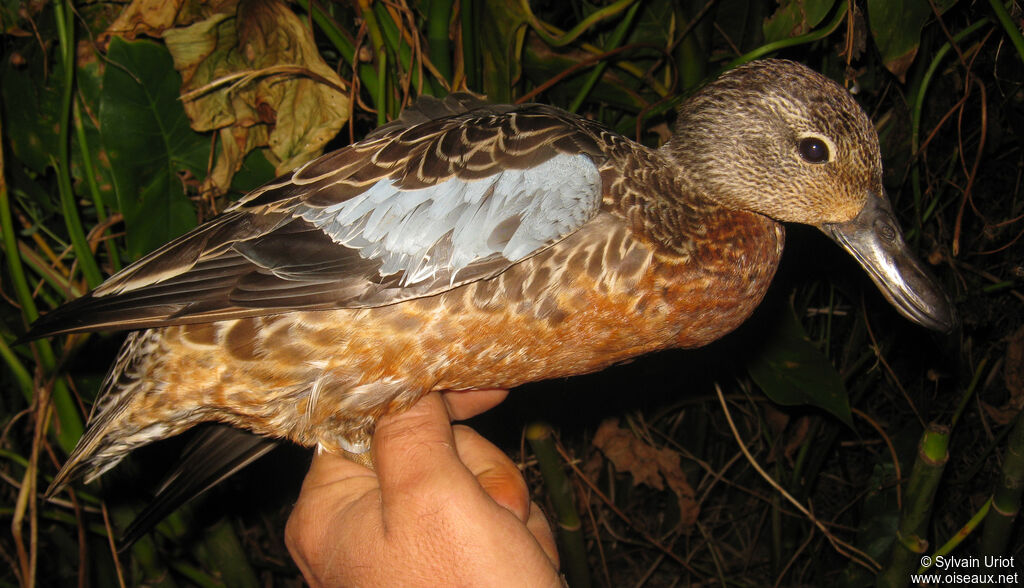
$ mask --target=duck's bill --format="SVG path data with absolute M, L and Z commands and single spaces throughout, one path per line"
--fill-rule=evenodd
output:
M 868 200 L 861 212 L 853 219 L 847 222 L 821 225 L 820 229 L 848 251 L 868 273 L 888 301 L 892 304 L 907 318 L 925 327 L 942 332 L 949 332 L 956 326 L 957 320 L 952 304 L 943 289 L 908 249 L 887 198 L 883 195 L 869 194 Z

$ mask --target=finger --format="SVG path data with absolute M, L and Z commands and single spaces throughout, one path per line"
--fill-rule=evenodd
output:
M 376 477 L 372 471 L 367 468 L 344 457 L 344 455 L 316 450 L 303 484 L 303 491 L 326 485 L 342 482 L 352 478 L 366 477 L 371 479 Z
M 373 472 L 338 455 L 316 452 L 297 501 L 288 519 L 285 530 L 285 544 L 297 564 L 307 578 L 317 578 L 316 571 L 323 562 L 324 546 L 335 544 L 329 538 L 336 534 L 338 528 L 346 529 L 358 527 L 364 530 L 380 528 L 379 511 L 373 507 L 379 503 L 377 480 Z M 354 515 L 360 515 L 361 524 L 350 519 Z
M 442 396 L 448 409 L 449 414 L 453 420 L 465 420 L 482 413 L 499 404 L 508 396 L 509 390 L 491 389 L 487 390 L 460 390 L 444 392 Z
M 456 446 L 459 457 L 493 501 L 515 514 L 521 521 L 526 522 L 530 512 L 529 490 L 519 469 L 507 455 L 469 427 L 458 425 L 452 428 Z
M 387 415 L 378 422 L 372 441 L 372 450 L 381 490 L 381 496 L 385 510 L 390 506 L 400 506 L 411 497 L 418 499 L 454 484 L 459 484 L 470 478 L 470 473 L 462 464 L 457 455 L 448 413 L 439 393 L 431 393 L 424 397 L 406 411 Z M 460 475 L 466 478 L 459 480 Z
M 296 524 L 306 525 L 317 532 L 326 531 L 325 525 L 331 525 L 331 516 L 345 512 L 352 506 L 369 496 L 374 499 L 378 488 L 378 482 L 373 472 L 338 455 L 318 451 L 314 456 L 308 473 L 303 482 L 299 497 L 289 519 L 296 519 Z
M 550 561 L 558 568 L 560 563 L 555 539 L 549 523 L 541 508 L 535 502 L 531 502 L 529 518 L 526 522 L 527 528 L 537 541 Z

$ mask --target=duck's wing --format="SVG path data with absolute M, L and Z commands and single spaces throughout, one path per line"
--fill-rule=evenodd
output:
M 576 231 L 599 211 L 603 190 L 598 168 L 616 137 L 598 125 L 549 106 L 493 106 L 463 95 L 443 101 L 427 100 L 362 141 L 326 155 L 244 197 L 222 215 L 157 250 L 109 279 L 91 293 L 40 318 L 25 339 L 63 333 L 110 329 L 131 329 L 274 313 L 296 309 L 360 308 L 390 304 L 412 298 L 433 295 L 468 282 L 491 277 Z

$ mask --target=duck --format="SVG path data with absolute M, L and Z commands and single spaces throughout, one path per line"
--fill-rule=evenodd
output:
M 899 313 L 925 328 L 946 332 L 957 324 L 949 296 L 909 250 L 883 186 L 879 140 L 867 116 L 845 88 L 800 63 L 767 58 L 725 72 L 682 103 L 670 138 L 658 149 L 644 146 L 589 119 L 543 104 L 497 105 L 467 94 L 422 99 L 360 141 L 326 154 L 244 196 L 223 213 L 128 266 L 89 293 L 39 318 L 24 340 L 89 331 L 130 330 L 97 398 L 85 433 L 46 491 L 51 497 L 76 477 L 92 481 L 142 446 L 211 421 L 326 451 L 365 456 L 376 420 L 438 390 L 509 389 L 534 381 L 584 374 L 657 350 L 705 346 L 738 327 L 761 302 L 780 262 L 787 222 L 815 226 L 853 256 Z

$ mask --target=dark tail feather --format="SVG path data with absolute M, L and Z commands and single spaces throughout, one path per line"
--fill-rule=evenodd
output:
M 258 459 L 277 446 L 276 441 L 224 425 L 214 425 L 201 431 L 184 450 L 178 463 L 162 484 L 151 503 L 146 506 L 126 528 L 120 540 L 119 552 L 124 552 L 171 513 L 180 507 Z

